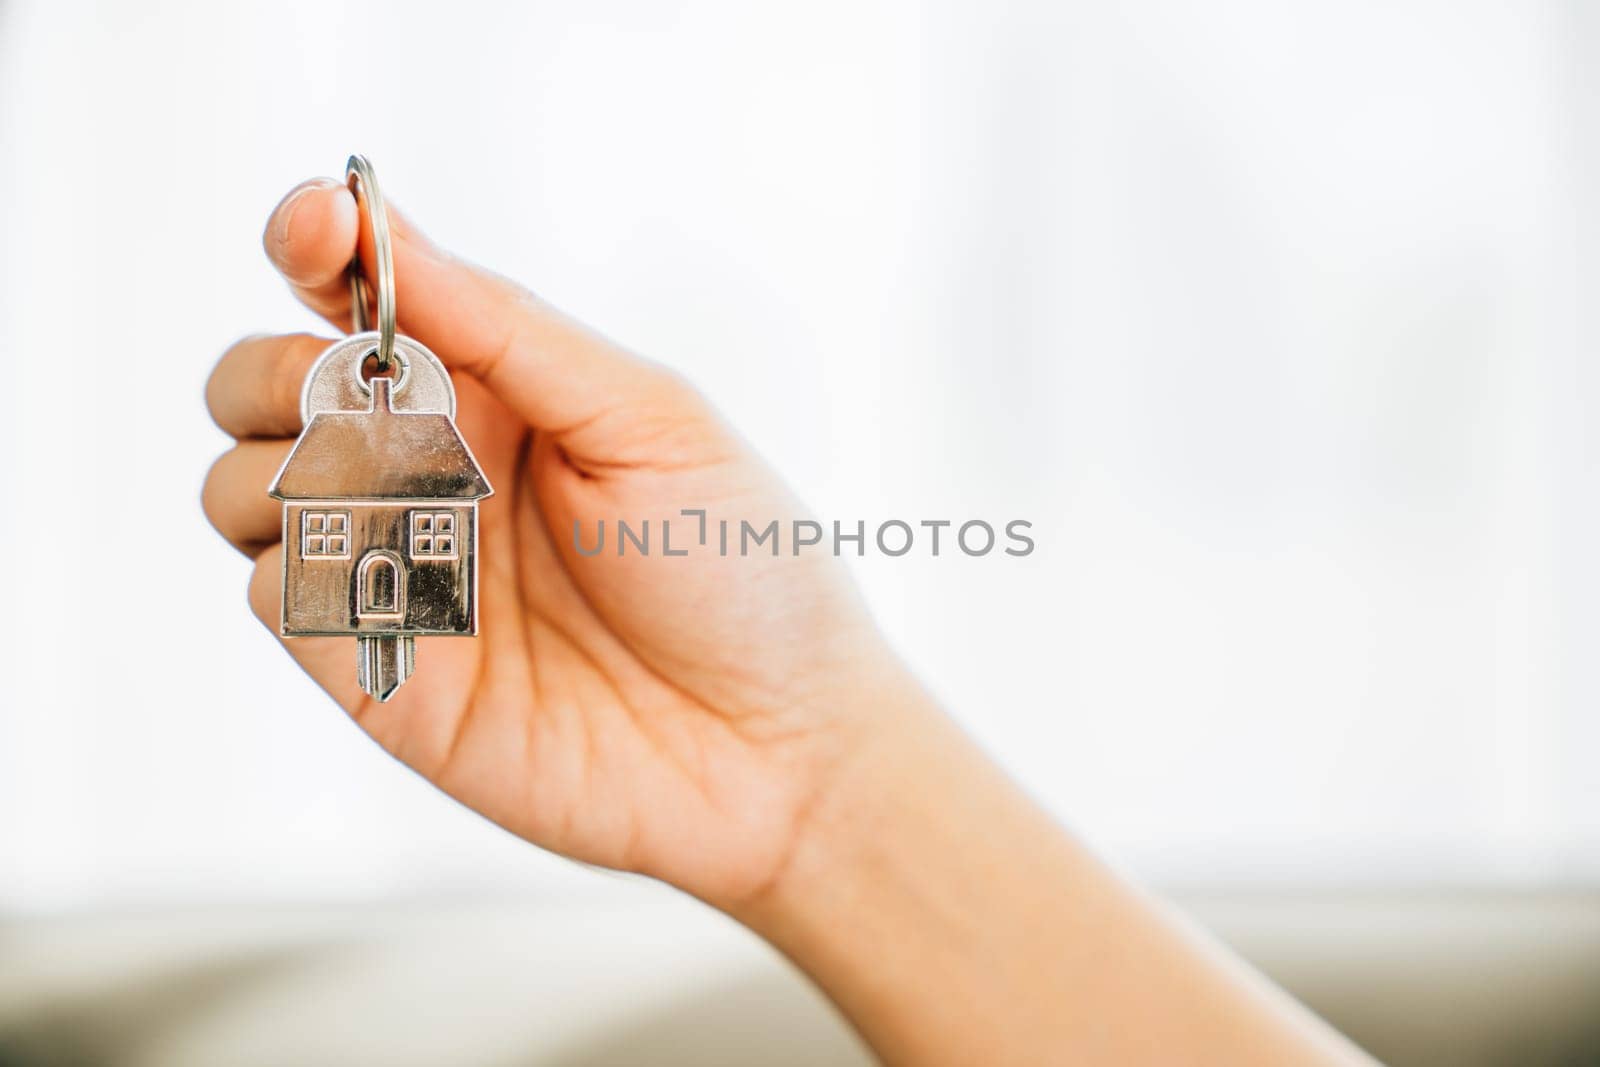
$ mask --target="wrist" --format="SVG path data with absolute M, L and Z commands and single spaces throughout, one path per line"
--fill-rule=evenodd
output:
M 1061 905 L 1056 887 L 1077 883 L 1088 861 L 1086 854 L 1040 810 L 919 690 L 879 707 L 866 736 L 855 746 L 815 805 L 779 876 L 760 894 L 727 911 L 802 968 L 859 1029 L 882 1058 L 891 1062 L 981 1062 L 987 1051 L 960 1045 L 962 1029 L 935 1022 L 952 1005 L 979 1005 L 1015 988 L 1019 1002 L 1037 994 L 1004 979 L 1010 960 L 1026 958 L 1045 915 Z
M 805 970 L 886 1063 L 937 1064 L 1071 1062 L 1165 1062 L 1183 1048 L 1216 1050 L 1209 1058 L 1231 1063 L 1358 1062 L 1359 1055 L 1098 861 L 1010 782 L 925 696 L 893 707 L 845 763 L 798 838 L 787 865 L 766 891 L 730 912 Z
M 801 921 L 823 887 L 843 884 L 886 836 L 905 839 L 908 826 L 892 826 L 894 801 L 906 788 L 920 793 L 933 749 L 956 729 L 911 678 L 865 697 L 860 691 L 851 698 L 849 710 L 838 716 L 840 732 L 829 741 L 833 751 L 824 761 L 812 801 L 797 825 L 781 865 L 760 892 L 723 910 L 765 937 L 771 928 Z

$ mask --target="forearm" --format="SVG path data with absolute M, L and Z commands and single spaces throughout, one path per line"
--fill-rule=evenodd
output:
M 892 1063 L 1365 1063 L 1360 1053 L 1257 975 L 1110 872 L 1015 788 L 961 733 L 931 709 L 910 706 L 891 715 L 896 722 L 860 751 L 816 810 L 780 881 L 738 916 L 809 972 L 883 1058 Z

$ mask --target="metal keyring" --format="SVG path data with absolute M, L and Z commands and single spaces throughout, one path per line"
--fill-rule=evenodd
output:
M 394 354 L 394 339 L 396 330 L 394 269 L 389 227 L 383 197 L 371 164 L 363 155 L 351 155 L 347 163 L 347 184 L 359 205 L 364 201 L 373 237 L 375 256 L 374 272 L 376 277 L 379 342 L 377 353 L 377 369 L 381 372 L 388 370 Z M 350 266 L 353 333 L 369 330 L 367 288 L 361 260 L 358 223 L 357 249 Z

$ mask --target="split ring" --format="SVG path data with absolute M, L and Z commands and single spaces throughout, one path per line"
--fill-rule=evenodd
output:
M 372 165 L 363 155 L 355 154 L 348 159 L 346 172 L 347 184 L 369 222 L 375 253 L 374 273 L 376 282 L 379 342 L 377 350 L 377 369 L 381 372 L 387 371 L 394 357 L 394 340 L 396 331 L 394 267 L 390 232 L 385 205 Z M 369 329 L 367 287 L 361 259 L 358 221 L 358 237 L 356 251 L 349 269 L 351 284 L 353 332 L 363 332 Z

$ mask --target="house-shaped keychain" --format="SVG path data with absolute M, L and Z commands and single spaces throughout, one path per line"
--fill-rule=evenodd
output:
M 281 633 L 286 637 L 352 635 L 359 638 L 358 674 L 364 691 L 386 701 L 413 671 L 416 635 L 473 635 L 476 631 L 476 545 L 478 501 L 493 492 L 450 417 L 442 412 L 394 411 L 389 378 L 372 378 L 370 410 L 319 411 L 312 417 L 268 491 L 283 503 L 284 595 Z

